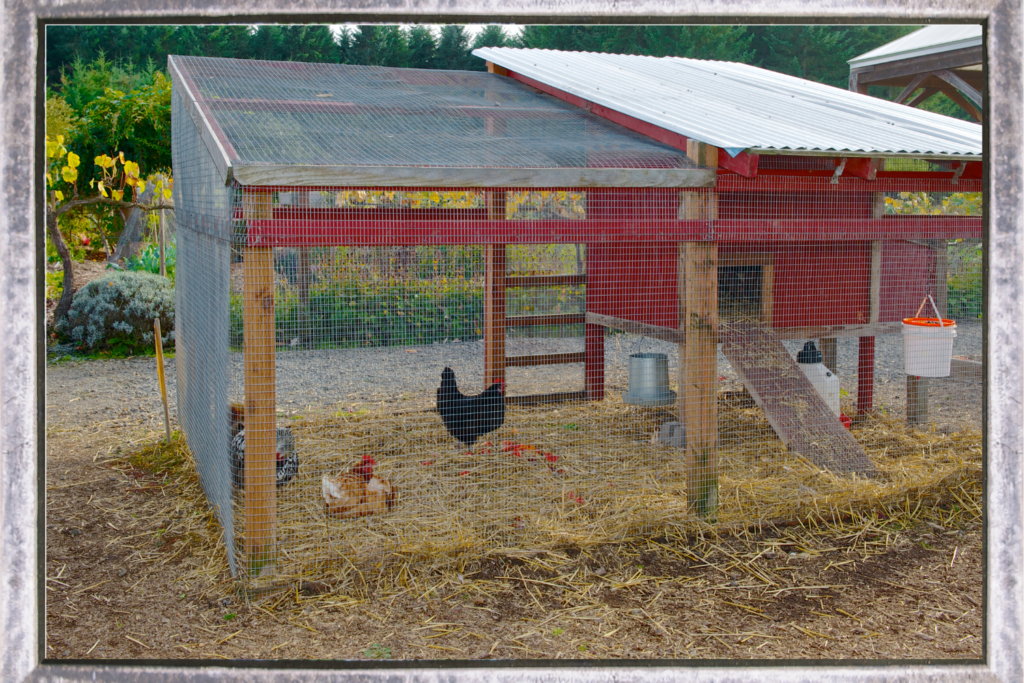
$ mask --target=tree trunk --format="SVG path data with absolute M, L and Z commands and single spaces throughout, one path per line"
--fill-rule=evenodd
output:
M 47 208 L 46 219 L 47 227 L 50 238 L 54 243 L 62 262 L 64 270 L 62 295 L 54 311 L 54 324 L 56 324 L 66 316 L 71 306 L 73 295 L 73 267 L 70 253 L 58 229 L 57 216 Z

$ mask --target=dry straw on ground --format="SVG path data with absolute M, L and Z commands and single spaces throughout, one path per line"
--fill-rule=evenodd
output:
M 302 462 L 297 480 L 278 490 L 278 568 L 269 586 L 305 580 L 361 585 L 401 582 L 412 573 L 460 569 L 493 556 L 530 554 L 567 548 L 587 549 L 611 542 L 737 531 L 798 521 L 839 525 L 870 518 L 879 510 L 903 510 L 906 515 L 926 504 L 951 503 L 965 510 L 980 511 L 981 436 L 976 432 L 937 434 L 915 431 L 885 416 L 874 415 L 853 431 L 881 473 L 876 479 L 834 476 L 785 449 L 755 405 L 739 396 L 720 400 L 720 510 L 713 526 L 688 513 L 685 496 L 685 458 L 682 450 L 650 443 L 660 424 L 675 417 L 669 410 L 632 408 L 614 394 L 602 402 L 509 408 L 504 428 L 489 435 L 492 446 L 478 444 L 474 455 L 460 454 L 435 413 L 429 411 L 396 413 L 393 408 L 365 414 L 307 415 L 292 422 Z M 326 517 L 320 490 L 321 474 L 346 471 L 365 453 L 377 459 L 377 474 L 392 481 L 400 493 L 394 511 L 351 521 Z M 242 493 L 237 500 L 236 540 L 243 547 Z M 214 545 L 206 551 L 223 559 L 223 551 Z M 224 564 L 210 559 L 204 567 Z M 505 441 L 520 445 L 511 451 Z

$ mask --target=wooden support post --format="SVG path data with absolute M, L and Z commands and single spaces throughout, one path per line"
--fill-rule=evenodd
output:
M 929 420 L 929 403 L 928 398 L 929 382 L 927 378 L 907 375 L 906 421 L 911 426 L 927 424 Z M 945 239 L 937 239 L 931 241 L 936 263 L 934 280 L 935 290 L 934 300 L 941 316 L 945 317 L 947 305 L 947 282 L 948 260 L 947 243 Z
M 928 379 L 922 377 L 907 375 L 907 395 L 906 416 L 908 425 L 926 424 L 928 420 Z
M 873 376 L 875 352 L 875 337 L 859 337 L 858 377 L 857 416 L 864 416 L 873 409 Z
M 820 350 L 822 355 L 822 359 L 824 366 L 835 374 L 838 374 L 836 369 L 837 363 L 837 338 L 821 338 L 819 341 Z
M 605 395 L 605 327 L 587 323 L 585 327 L 585 392 L 588 400 L 602 400 Z
M 244 251 L 244 310 L 243 314 L 246 433 L 245 464 L 245 543 L 250 577 L 259 576 L 263 568 L 275 562 L 276 516 L 276 411 L 275 326 L 273 248 L 246 247 Z
M 873 383 L 875 348 L 875 337 L 861 337 L 859 344 L 857 416 L 867 415 L 873 408 Z M 883 242 L 875 239 L 871 244 L 871 256 L 869 290 L 869 324 L 879 323 L 880 313 L 881 264 Z
M 773 259 L 769 259 L 768 261 L 761 264 L 761 321 L 767 328 L 771 328 L 773 323 L 774 279 L 774 274 Z
M 680 300 L 679 305 L 682 312 L 680 327 L 686 337 L 680 347 L 681 378 L 680 383 L 681 421 L 686 429 L 686 468 L 688 505 L 692 512 L 709 520 L 715 520 L 718 503 L 718 467 L 716 450 L 718 437 L 717 411 L 718 273 L 717 263 L 718 255 L 717 243 L 687 242 L 679 245 Z
M 506 290 L 506 246 L 502 244 L 488 244 L 485 248 L 485 277 L 484 332 L 485 351 L 484 366 L 484 388 L 497 381 L 505 381 Z M 486 202 L 489 220 L 503 220 L 505 216 L 505 191 L 486 191 Z

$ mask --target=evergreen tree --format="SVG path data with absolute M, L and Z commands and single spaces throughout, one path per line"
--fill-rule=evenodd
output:
M 281 27 L 280 42 L 282 59 L 289 61 L 316 62 L 324 62 L 337 63 L 339 54 L 338 46 L 330 29 L 327 25 L 292 25 Z
M 409 58 L 409 66 L 414 68 L 427 69 L 435 68 L 435 52 L 437 47 L 432 31 L 426 26 L 417 25 L 408 30 L 407 39 Z
M 380 57 L 378 64 L 382 66 L 393 67 L 409 67 L 409 51 L 405 31 L 397 25 L 378 26 L 377 36 Z
M 788 74 L 843 88 L 847 87 L 849 72 L 848 60 L 856 56 L 909 33 L 917 27 L 896 26 L 854 27 L 813 25 L 809 26 L 760 26 L 748 28 L 754 38 L 751 44 L 754 51 L 754 64 L 770 70 Z
M 357 64 L 396 67 L 402 67 L 407 66 L 409 57 L 405 34 L 398 25 L 360 25 L 351 50 L 350 63 Z
M 501 25 L 493 24 L 487 24 L 483 30 L 478 33 L 472 44 L 473 49 L 484 47 L 501 47 L 508 46 L 510 40 L 508 36 Z
M 745 26 L 614 26 L 603 28 L 601 51 L 618 54 L 633 54 L 660 57 L 670 56 L 749 63 L 753 55 L 751 47 L 752 37 Z
M 552 25 L 542 26 L 530 25 L 525 27 L 521 35 L 520 40 L 522 47 L 570 51 L 583 51 L 598 52 L 602 50 L 608 31 L 619 27 L 561 25 Z
M 340 29 L 339 33 L 335 38 L 335 42 L 337 46 L 338 63 L 346 64 L 351 62 L 354 39 L 354 33 L 349 27 L 345 26 Z
M 463 25 L 447 25 L 442 27 L 435 55 L 435 68 L 439 69 L 460 70 L 472 70 L 479 67 L 471 62 L 483 62 L 469 54 L 469 40 Z

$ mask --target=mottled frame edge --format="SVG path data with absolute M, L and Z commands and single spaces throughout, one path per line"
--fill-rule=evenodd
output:
M 1024 681 L 1022 658 L 1022 491 L 1021 446 L 1024 403 L 1022 330 L 1022 262 L 1024 258 L 1024 174 L 1022 170 L 1022 0 L 729 0 L 577 0 L 565 7 L 543 0 L 527 0 L 514 7 L 492 0 L 410 0 L 375 3 L 371 1 L 251 0 L 240 6 L 221 0 L 141 0 L 113 9 L 98 0 L 4 0 L 0 34 L 4 48 L 0 84 L 0 322 L 0 534 L 0 681 L 172 680 L 211 681 L 248 680 L 457 681 L 598 680 L 785 681 Z M 192 668 L 178 664 L 80 665 L 42 664 L 41 564 L 42 484 L 38 458 L 42 455 L 44 359 L 40 355 L 42 331 L 36 293 L 43 277 L 40 268 L 42 174 L 36 124 L 37 66 L 42 22 L 107 19 L 141 23 L 183 17 L 217 19 L 229 16 L 291 21 L 402 20 L 418 15 L 423 21 L 614 21 L 636 16 L 637 23 L 730 21 L 754 23 L 769 17 L 817 23 L 847 21 L 985 21 L 988 62 L 986 151 L 987 233 L 990 247 L 985 252 L 987 316 L 984 338 L 987 361 L 984 391 L 986 476 L 985 663 L 977 665 L 878 665 L 716 666 L 620 666 L 563 668 L 523 667 L 479 668 L 423 663 L 406 668 L 327 670 L 307 668 L 250 669 L 208 666 Z M 36 183 L 24 182 L 26 168 Z

